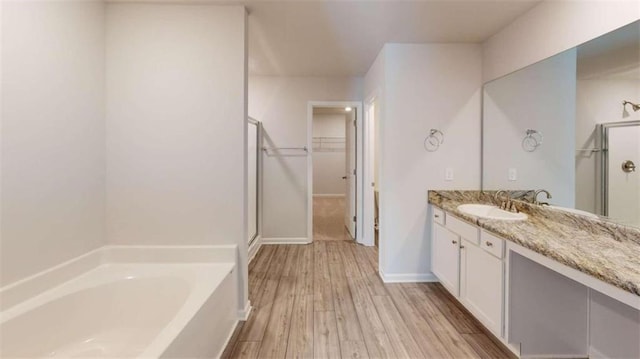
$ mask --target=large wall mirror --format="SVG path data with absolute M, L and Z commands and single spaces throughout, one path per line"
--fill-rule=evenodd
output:
M 622 223 L 640 227 L 640 120 L 640 21 L 631 24 L 535 64 L 485 84 L 483 98 L 483 155 L 482 186 L 483 190 L 519 190 L 546 189 L 553 195 L 549 200 L 540 198 L 551 205 L 606 217 Z

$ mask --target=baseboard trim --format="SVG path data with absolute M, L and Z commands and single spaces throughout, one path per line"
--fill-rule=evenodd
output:
M 344 198 L 345 196 L 345 194 L 313 194 L 313 197 L 316 198 Z
M 545 354 L 543 355 L 536 355 L 526 356 L 524 355 L 519 358 L 524 359 L 571 359 L 582 358 L 589 359 L 590 357 L 584 354 L 565 354 L 559 355 Z
M 591 359 L 604 359 L 608 357 L 606 356 L 595 349 L 594 349 L 591 345 L 589 349 L 589 353 L 588 357 Z
M 245 308 L 238 311 L 238 320 L 243 321 L 247 321 L 252 310 L 252 308 L 250 300 L 247 300 L 246 305 L 245 303 Z
M 385 274 L 380 268 L 379 272 L 380 276 L 384 283 L 404 283 L 427 282 L 438 282 L 439 280 L 431 273 L 407 273 L 389 274 Z
M 259 235 L 252 243 L 249 247 L 248 250 L 248 263 L 252 263 L 251 262 L 259 251 L 261 247 L 262 243 L 262 239 Z
M 305 237 L 295 238 L 291 237 L 293 238 L 262 238 L 261 244 L 265 245 L 266 244 L 270 244 L 268 245 L 275 244 L 308 244 L 312 242 L 309 239 Z

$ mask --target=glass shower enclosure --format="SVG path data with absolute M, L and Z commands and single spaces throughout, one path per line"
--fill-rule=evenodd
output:
M 640 225 L 640 171 L 637 167 L 640 163 L 640 120 L 600 124 L 601 154 L 602 211 L 604 215 L 621 222 L 632 225 Z

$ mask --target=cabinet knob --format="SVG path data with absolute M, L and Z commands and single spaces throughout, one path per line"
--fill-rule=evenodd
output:
M 435 218 L 439 218 L 440 216 L 436 214 L 437 215 L 434 215 Z
M 452 244 L 457 244 L 458 242 L 456 240 L 452 240 Z
M 488 241 L 487 240 L 486 244 L 488 247 L 492 247 L 493 245 L 493 243 Z
M 466 246 L 462 245 L 461 244 L 460 249 L 465 249 L 465 247 Z

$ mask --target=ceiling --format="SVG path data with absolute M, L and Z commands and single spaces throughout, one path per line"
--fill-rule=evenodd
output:
M 442 42 L 481 43 L 537 4 L 539 0 L 508 0 L 488 1 L 484 0 L 362 1 L 335 0 L 331 1 L 254 1 L 242 1 L 249 9 L 249 73 L 255 75 L 317 76 L 363 76 L 366 72 L 385 43 L 437 43 Z
M 187 4 L 244 5 L 248 10 L 249 74 L 255 75 L 308 76 L 364 76 L 385 43 L 481 43 L 543 0 L 283 0 L 279 1 L 259 0 L 102 0 L 108 2 L 139 2 Z

